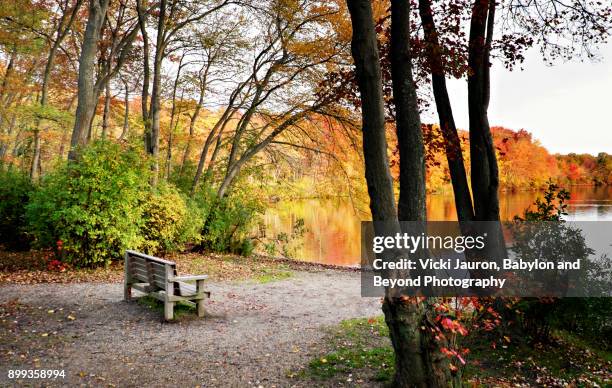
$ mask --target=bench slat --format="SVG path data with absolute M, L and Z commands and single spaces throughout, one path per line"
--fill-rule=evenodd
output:
M 166 264 L 175 265 L 175 263 L 171 261 L 166 260 L 155 257 L 131 250 L 126 251 L 130 257 L 137 257 L 145 259 L 149 261 L 151 261 L 159 263 L 164 265 Z

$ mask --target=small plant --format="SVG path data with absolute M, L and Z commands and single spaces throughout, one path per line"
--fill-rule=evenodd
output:
M 515 220 L 536 221 L 563 221 L 562 216 L 567 215 L 567 202 L 571 197 L 570 192 L 558 186 L 558 185 L 549 180 L 545 191 L 543 200 L 538 197 L 535 201 L 535 210 L 526 209 L 523 217 L 515 216 Z

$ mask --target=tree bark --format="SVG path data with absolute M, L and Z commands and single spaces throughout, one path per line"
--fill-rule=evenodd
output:
M 367 0 L 347 0 L 353 30 L 352 51 L 361 98 L 363 143 L 366 178 L 373 221 L 385 221 L 384 233 L 400 232 L 388 161 L 381 73 L 377 42 L 373 19 L 371 2 Z M 426 316 L 424 306 L 420 303 L 406 302 L 387 291 L 383 307 L 396 357 L 396 374 L 394 378 L 394 387 L 431 387 L 445 386 L 445 375 L 439 376 L 434 374 L 444 369 L 434 367 L 426 339 L 420 329 Z M 407 18 L 410 11 L 408 0 L 392 1 L 392 46 L 397 62 L 393 66 L 394 93 L 397 105 L 401 105 L 400 110 L 402 117 L 398 119 L 398 134 L 404 142 L 404 147 L 411 142 L 419 142 L 421 130 L 418 112 L 415 116 L 416 96 L 412 82 L 406 36 L 409 26 Z M 412 217 L 416 220 L 425 220 L 424 187 L 417 186 L 424 185 L 422 139 L 412 155 L 407 147 L 403 149 L 403 167 L 418 174 L 413 183 L 404 181 L 403 189 L 409 190 L 402 197 L 404 207 L 402 217 Z M 375 233 L 380 234 L 378 229 L 375 223 Z
M 400 161 L 400 193 L 398 207 L 398 217 L 400 221 L 417 221 L 416 228 L 421 230 L 426 219 L 425 160 L 421 124 L 415 85 L 413 77 L 410 50 L 410 21 L 411 5 L 410 0 L 391 0 L 391 69 L 395 115 Z M 442 363 L 444 357 L 439 350 L 439 345 L 423 327 L 428 327 L 429 299 L 424 302 L 418 302 L 415 298 L 408 301 L 388 294 L 384 300 L 383 309 L 396 355 L 396 372 L 394 380 L 395 385 L 401 387 L 448 387 L 450 374 L 447 367 Z
M 400 163 L 399 175 L 400 189 L 398 204 L 398 216 L 400 221 L 425 221 L 425 163 L 421 124 L 415 87 L 413 77 L 409 44 L 410 34 L 410 3 L 406 0 L 391 0 L 391 67 L 393 91 L 393 98 L 395 103 L 396 125 Z
M 468 77 L 468 99 L 470 140 L 471 174 L 472 189 L 474 200 L 475 219 L 481 221 L 499 221 L 499 200 L 498 196 L 499 180 L 499 175 L 494 143 L 490 130 L 488 118 L 488 108 L 490 88 L 489 79 L 489 48 L 492 38 L 495 7 L 495 0 L 474 0 L 472 11 L 469 39 L 469 51 L 468 62 L 470 70 Z
M 375 30 L 371 5 L 369 0 L 347 0 L 348 9 L 351 15 L 353 34 L 351 46 L 361 98 L 362 108 L 362 125 L 363 149 L 365 164 L 365 174 L 370 201 L 370 205 L 373 221 L 397 220 L 397 214 L 393 189 L 393 183 L 389 168 L 385 130 L 384 106 L 382 88 L 382 78 Z
M 146 27 L 146 14 L 143 8 L 142 0 L 136 0 L 139 25 L 143 41 L 143 83 L 141 95 L 141 103 L 142 117 L 145 129 L 144 137 L 145 147 L 146 150 L 150 149 L 151 140 L 150 127 L 150 118 L 148 109 L 149 99 L 150 73 L 149 54 L 149 39 Z
M 183 54 L 180 59 L 178 67 L 176 76 L 173 84 L 172 99 L 172 103 L 167 148 L 165 171 L 165 175 L 166 179 L 170 178 L 172 163 L 172 157 L 173 135 L 175 131 L 179 121 L 177 117 L 177 104 L 176 106 L 177 92 L 181 73 L 184 66 L 183 61 L 185 57 L 185 54 Z M 183 101 L 183 97 L 184 89 L 181 93 L 180 101 Z
M 157 183 L 159 178 L 159 154 L 160 132 L 161 96 L 161 68 L 165 52 L 165 42 L 164 38 L 165 34 L 166 12 L 166 8 L 167 4 L 166 0 L 160 0 L 157 30 L 157 38 L 155 54 L 153 66 L 153 79 L 150 108 L 150 140 L 147 151 L 153 158 L 153 174 L 151 183 L 154 187 Z
M 108 6 L 110 0 L 90 0 L 89 7 L 89 16 L 87 21 L 85 33 L 79 61 L 78 92 L 78 98 L 75 122 L 71 139 L 71 149 L 69 152 L 69 160 L 76 160 L 77 154 L 77 148 L 86 144 L 88 136 L 90 125 L 94 115 L 96 103 L 95 98 L 96 96 L 94 84 L 96 55 L 98 42 L 100 38 L 100 31 L 105 19 Z
M 419 10 L 425 37 L 428 58 L 431 69 L 433 92 L 441 130 L 445 145 L 445 151 L 454 194 L 457 216 L 459 221 L 470 221 L 474 219 L 474 211 L 461 147 L 461 143 L 455 123 L 451 104 L 446 84 L 446 76 L 441 56 L 441 49 L 438 38 L 438 34 L 432 14 L 431 0 L 419 0 Z

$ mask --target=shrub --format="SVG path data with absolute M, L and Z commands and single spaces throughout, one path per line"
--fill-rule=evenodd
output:
M 536 222 L 540 221 L 535 229 L 537 233 L 520 238 L 525 242 L 514 242 L 513 250 L 518 256 L 528 260 L 533 257 L 544 258 L 551 257 L 559 261 L 567 261 L 582 258 L 584 264 L 582 268 L 583 274 L 589 281 L 587 285 L 591 289 L 610 290 L 610 257 L 603 256 L 598 260 L 588 259 L 594 251 L 587 246 L 586 241 L 580 230 L 566 225 L 562 217 L 566 214 L 567 202 L 570 198 L 570 193 L 549 181 L 542 201 L 539 197 L 535 202 L 535 210 L 526 210 L 523 218 L 515 217 L 516 222 L 529 221 Z M 612 314 L 612 301 L 608 298 L 523 298 L 517 303 L 517 307 L 521 312 L 520 321 L 523 327 L 536 341 L 550 341 L 553 329 L 560 329 L 569 331 L 591 341 L 597 338 L 610 338 L 605 335 L 612 330 L 609 318 Z M 598 346 L 608 350 L 612 345 L 609 340 L 598 341 Z M 562 246 L 557 243 L 563 241 Z
M 29 199 L 30 194 L 33 190 L 33 186 L 30 180 L 25 174 L 11 170 L 6 171 L 0 171 L 0 242 L 4 243 L 11 248 L 27 248 L 28 244 L 28 240 L 24 229 L 25 225 L 25 207 Z
M 142 221 L 141 195 L 148 190 L 148 166 L 145 158 L 141 153 L 131 149 L 125 150 L 119 145 L 108 141 L 99 141 L 82 150 L 78 162 L 68 163 L 43 179 L 40 189 L 33 194 L 27 209 L 28 227 L 38 247 L 55 247 L 57 241 L 63 241 L 61 259 L 76 266 L 91 266 L 101 264 L 108 264 L 111 260 L 121 258 L 123 251 L 127 248 L 137 249 L 142 245 L 143 239 L 141 235 Z
M 253 224 L 256 219 L 256 214 L 262 211 L 261 202 L 256 198 L 247 196 L 238 192 L 222 199 L 216 198 L 215 194 L 208 190 L 205 194 L 204 202 L 207 207 L 206 216 L 202 231 L 202 240 L 199 245 L 204 248 L 219 252 L 228 252 L 240 254 L 246 256 L 250 255 L 254 248 L 252 243 L 248 237 L 250 231 Z
M 143 225 L 142 234 L 145 240 L 144 245 L 144 250 L 148 253 L 153 254 L 170 251 L 178 249 L 191 237 L 190 233 L 184 230 L 190 227 L 190 223 L 187 222 L 188 208 L 185 200 L 176 188 L 168 184 L 160 184 L 157 188 L 149 193 L 143 205 L 143 216 L 144 220 Z

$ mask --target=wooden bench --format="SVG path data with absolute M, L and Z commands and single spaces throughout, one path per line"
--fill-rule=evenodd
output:
M 193 275 L 177 276 L 176 263 L 134 251 L 128 250 L 125 252 L 124 279 L 124 299 L 128 302 L 131 298 L 131 292 L 132 288 L 164 302 L 164 317 L 167 321 L 173 319 L 175 303 L 179 301 L 196 307 L 198 316 L 204 317 L 204 299 L 210 297 L 210 292 L 204 291 L 204 280 L 209 277 L 205 275 Z M 186 282 L 196 282 L 196 287 Z

